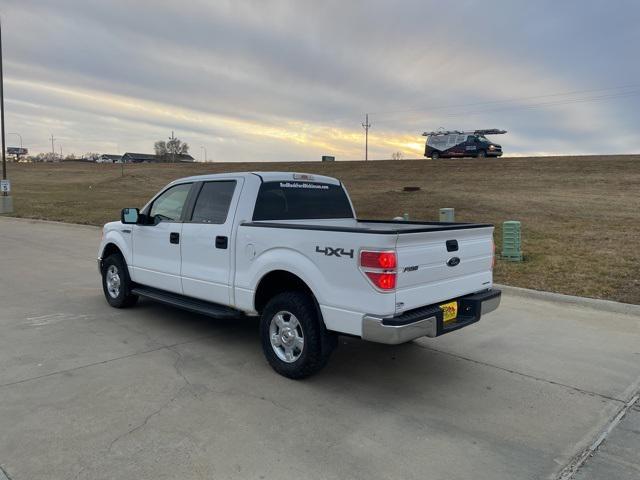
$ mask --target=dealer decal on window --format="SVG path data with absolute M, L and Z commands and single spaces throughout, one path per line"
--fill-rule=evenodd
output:
M 319 189 L 328 190 L 329 186 L 327 185 L 310 183 L 290 182 L 280 182 L 280 188 L 291 188 L 314 189 Z

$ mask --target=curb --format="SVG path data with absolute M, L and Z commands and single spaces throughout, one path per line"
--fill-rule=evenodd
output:
M 54 225 L 67 226 L 91 229 L 96 230 L 103 228 L 95 225 L 57 221 L 40 219 L 24 217 L 17 217 L 6 214 L 2 214 L 4 215 L 0 215 L 0 221 L 7 220 L 11 221 L 15 221 L 27 223 L 39 223 L 50 224 Z
M 512 295 L 533 299 L 558 302 L 591 308 L 597 310 L 615 313 L 619 313 L 637 316 L 640 316 L 640 305 L 630 304 L 606 300 L 575 296 L 551 292 L 523 288 L 499 284 L 494 284 L 494 286 Z

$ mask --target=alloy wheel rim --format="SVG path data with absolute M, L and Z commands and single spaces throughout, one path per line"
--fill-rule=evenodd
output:
M 115 299 L 119 296 L 120 291 L 121 281 L 118 269 L 115 265 L 110 265 L 107 270 L 106 275 L 106 282 L 107 290 L 110 296 Z
M 272 348 L 279 359 L 287 363 L 292 363 L 299 359 L 304 349 L 304 334 L 300 323 L 295 315 L 287 311 L 280 311 L 271 318 L 269 330 L 269 335 Z

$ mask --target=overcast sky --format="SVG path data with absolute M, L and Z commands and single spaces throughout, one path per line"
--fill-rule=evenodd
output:
M 25 146 L 35 153 L 51 149 L 50 134 L 65 153 L 99 153 L 152 152 L 154 141 L 167 138 L 172 130 L 191 145 L 191 153 L 200 161 L 206 148 L 209 160 L 226 161 L 273 160 L 318 160 L 322 154 L 334 154 L 339 160 L 364 158 L 363 113 L 370 112 L 370 158 L 389 158 L 396 150 L 413 159 L 423 154 L 422 130 L 443 127 L 448 129 L 505 128 L 509 134 L 494 138 L 511 154 L 639 153 L 640 109 L 640 1 L 459 1 L 297 1 L 187 0 L 167 2 L 156 0 L 0 0 L 3 27 L 6 121 L 6 132 L 21 133 Z M 9 146 L 19 143 L 16 135 L 6 136 Z

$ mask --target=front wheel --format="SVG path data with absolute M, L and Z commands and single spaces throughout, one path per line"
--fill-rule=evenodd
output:
M 262 313 L 260 324 L 260 334 L 263 351 L 268 362 L 277 373 L 292 379 L 299 379 L 307 377 L 316 373 L 324 367 L 337 343 L 337 336 L 328 332 L 321 323 L 317 309 L 312 299 L 307 294 L 299 292 L 285 292 L 276 296 L 269 301 Z
M 438 160 L 440 157 L 440 153 L 436 151 L 434 152 L 432 152 L 431 156 L 432 160 Z
M 479 159 L 480 158 L 486 158 L 487 156 L 487 155 L 486 151 L 482 150 L 480 151 L 479 151 L 477 155 Z
M 116 308 L 122 308 L 132 306 L 138 301 L 138 296 L 130 294 L 131 282 L 126 264 L 123 258 L 120 254 L 112 254 L 103 261 L 102 270 L 102 282 L 104 294 L 107 301 L 110 305 Z

